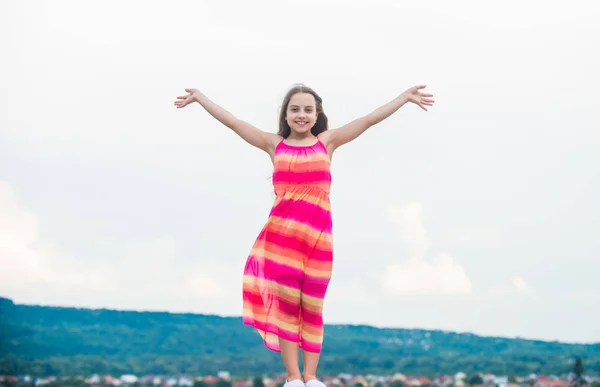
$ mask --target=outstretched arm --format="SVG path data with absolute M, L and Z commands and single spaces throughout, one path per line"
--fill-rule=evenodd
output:
M 237 118 L 231 113 L 212 101 L 197 89 L 184 89 L 189 95 L 178 96 L 174 104 L 178 108 L 182 108 L 193 102 L 197 102 L 212 116 L 220 122 L 232 130 L 248 143 L 268 153 L 272 156 L 276 145 L 279 138 L 276 134 L 263 131 L 244 121 Z
M 408 102 L 414 103 L 423 109 L 427 110 L 426 106 L 433 106 L 433 94 L 424 94 L 419 91 L 426 87 L 424 84 L 410 88 L 393 100 L 375 110 L 369 114 L 355 120 L 341 127 L 327 131 L 321 135 L 326 143 L 328 148 L 331 152 L 340 146 L 354 140 L 368 129 L 390 116 Z

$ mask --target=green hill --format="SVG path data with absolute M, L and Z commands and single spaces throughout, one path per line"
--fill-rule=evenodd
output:
M 123 311 L 23 305 L 19 305 L 6 298 L 0 298 L 0 374 L 27 374 L 39 375 L 108 373 L 163 374 L 214 374 L 220 370 L 227 370 L 236 375 L 248 375 L 281 372 L 280 355 L 266 350 L 254 330 L 243 325 L 240 318 L 222 317 L 210 315 Z M 380 329 L 368 326 L 327 325 L 324 352 L 321 357 L 320 373 L 370 373 L 391 374 L 397 372 L 430 376 L 461 371 L 470 374 L 477 371 L 521 375 L 532 373 L 559 374 L 572 370 L 574 357 L 582 357 L 587 373 L 600 374 L 600 344 L 574 344 L 494 337 L 483 337 L 471 334 L 419 329 Z

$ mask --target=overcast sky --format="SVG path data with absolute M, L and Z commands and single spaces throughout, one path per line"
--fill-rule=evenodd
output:
M 409 105 L 334 154 L 332 200 L 335 245 L 333 278 L 325 303 L 325 322 L 449 330 L 479 334 L 581 342 L 600 342 L 600 140 L 599 97 L 600 5 L 591 1 L 541 1 L 510 0 L 495 4 L 473 0 L 412 2 L 394 1 L 179 1 L 175 2 L 109 1 L 93 3 L 72 0 L 1 2 L 0 16 L 0 294 L 18 303 L 241 315 L 242 272 L 249 250 L 265 221 L 273 199 L 269 156 L 250 146 L 195 105 L 178 111 L 172 101 L 188 87 L 195 87 L 238 116 L 266 130 L 276 132 L 279 104 L 292 83 L 306 83 L 321 94 L 331 127 L 339 126 L 384 104 L 412 85 L 424 83 L 437 101 L 428 113 Z

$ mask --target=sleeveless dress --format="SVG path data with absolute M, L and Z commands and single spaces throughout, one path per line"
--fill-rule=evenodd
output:
M 323 338 L 323 300 L 331 278 L 333 255 L 332 222 L 329 196 L 331 181 L 329 154 L 320 139 L 312 146 L 293 146 L 281 141 L 275 149 L 273 180 L 275 199 L 267 221 L 254 243 L 245 265 L 243 281 L 243 323 L 255 327 L 269 350 L 280 352 L 278 337 L 298 343 L 301 349 L 311 352 L 321 353 Z

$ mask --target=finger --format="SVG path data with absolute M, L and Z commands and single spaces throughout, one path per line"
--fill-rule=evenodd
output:
M 423 110 L 427 111 L 427 107 L 426 109 L 425 106 L 423 104 L 419 104 L 419 105 Z
M 426 85 L 418 85 L 417 88 L 418 90 L 422 89 L 426 87 Z
M 433 94 L 420 94 L 424 97 L 433 97 Z

